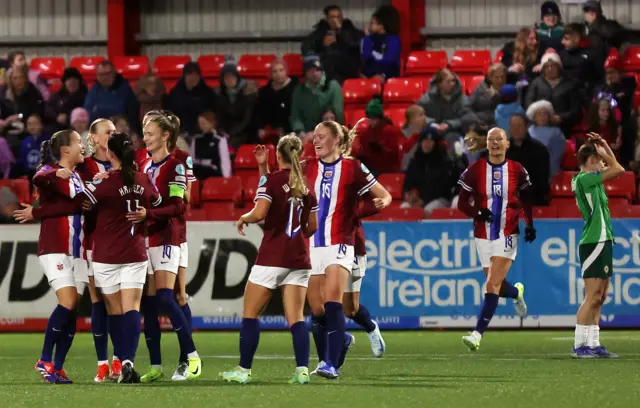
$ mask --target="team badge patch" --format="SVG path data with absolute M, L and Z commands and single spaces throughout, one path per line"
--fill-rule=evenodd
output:
M 326 170 L 324 173 L 324 178 L 329 179 L 333 174 L 333 170 Z
M 188 156 L 186 160 L 186 164 L 189 169 L 192 169 L 193 167 L 193 161 L 191 156 Z
M 609 271 L 609 267 L 605 265 L 604 270 L 605 273 L 608 273 Z
M 362 171 L 366 173 L 370 173 L 370 170 L 362 163 L 361 162 L 361 167 Z
M 176 173 L 179 175 L 185 175 L 186 173 L 185 168 L 182 164 L 178 164 L 175 169 Z
M 267 181 L 267 177 L 266 176 L 262 176 L 259 181 L 259 187 L 263 186 L 265 185 Z
M 91 184 L 96 185 L 100 184 L 102 181 L 102 179 L 100 178 L 93 180 Z
M 501 177 L 501 173 L 498 171 L 494 171 L 493 175 L 494 177 L 494 179 L 499 180 Z
M 64 269 L 64 265 L 62 263 L 58 263 L 57 265 L 57 269 L 60 271 L 62 271 Z

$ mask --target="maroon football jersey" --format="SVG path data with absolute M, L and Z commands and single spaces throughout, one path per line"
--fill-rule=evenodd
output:
M 144 224 L 133 224 L 126 219 L 126 213 L 136 211 L 137 207 L 156 207 L 161 204 L 162 198 L 145 174 L 136 172 L 133 186 L 126 186 L 121 170 L 112 171 L 109 178 L 95 181 L 87 186 L 85 193 L 94 205 L 97 215 L 96 227 L 93 236 L 94 247 L 92 255 L 93 261 L 108 264 L 123 264 L 147 261 L 147 253 L 144 232 Z
M 311 212 L 318 212 L 318 206 L 317 201 L 311 190 L 303 198 L 296 198 L 291 196 L 288 184 L 290 171 L 286 169 L 271 173 L 261 178 L 256 193 L 255 200 L 265 199 L 271 202 L 265 221 L 263 239 L 256 260 L 255 265 L 279 267 L 293 269 L 311 269 L 308 240 L 304 238 L 300 226 L 307 223 Z
M 191 183 L 197 180 L 193 173 L 193 161 L 190 155 L 186 152 L 180 149 L 175 149 L 173 152 L 174 157 L 182 162 L 185 166 L 186 170 L 187 182 Z M 183 243 L 187 242 L 186 233 L 186 226 L 187 228 L 186 219 L 183 213 L 178 217 L 178 222 L 180 230 L 180 242 Z
M 84 158 L 84 162 L 77 166 L 76 170 L 85 184 L 93 182 L 94 177 L 96 174 L 108 172 L 112 166 L 109 161 L 102 161 L 97 159 L 93 156 Z M 96 211 L 84 211 L 84 244 L 83 259 L 87 259 L 86 254 L 86 250 L 92 250 L 93 246 L 92 236 L 96 223 Z

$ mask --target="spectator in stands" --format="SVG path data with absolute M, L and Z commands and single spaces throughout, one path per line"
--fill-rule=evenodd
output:
M 595 86 L 603 81 L 604 77 L 604 57 L 600 56 L 591 46 L 589 41 L 586 37 L 583 25 L 578 23 L 572 23 L 565 26 L 562 42 L 566 48 L 559 53 L 562 63 L 565 77 L 573 80 L 578 83 L 582 98 L 587 101 L 592 93 Z
M 135 97 L 132 101 L 128 114 L 128 119 L 129 123 L 135 132 L 140 134 L 142 131 L 142 120 L 145 114 L 152 110 L 162 110 L 167 104 L 167 96 L 163 82 L 158 76 L 152 73 L 147 73 L 140 78 L 135 85 L 134 92 Z
M 17 222 L 14 218 L 14 211 L 20 209 L 20 203 L 18 198 L 14 192 L 8 187 L 2 187 L 0 190 L 0 224 L 13 224 Z
M 550 156 L 545 146 L 541 143 L 530 136 L 527 131 L 527 117 L 523 114 L 514 114 L 510 120 L 509 133 L 511 134 L 510 143 L 506 157 L 511 160 L 521 163 L 529 174 L 530 180 L 534 190 L 533 201 L 533 205 L 546 205 L 549 193 L 550 171 Z
M 8 56 L 9 68 L 23 69 L 27 69 L 27 79 L 39 90 L 45 101 L 48 100 L 51 95 L 47 81 L 40 76 L 40 72 L 38 70 L 34 70 L 30 68 L 24 52 L 22 51 L 11 51 Z
M 220 75 L 220 84 L 216 90 L 216 117 L 220 129 L 221 129 L 229 135 L 229 144 L 235 149 L 244 144 L 257 142 L 256 133 L 257 131 L 254 120 L 254 112 L 258 94 L 257 84 L 253 81 L 240 77 L 237 67 L 237 62 L 232 59 L 227 59 L 224 63 Z
M 374 98 L 366 107 L 366 116 L 368 120 L 368 126 L 354 139 L 352 154 L 370 169 L 373 174 L 377 176 L 382 173 L 392 173 L 401 171 L 401 164 L 403 153 L 400 144 L 403 141 L 404 137 L 399 127 L 393 124 L 390 119 L 384 116 L 383 105 L 379 98 Z
M 598 54 L 600 58 L 604 59 L 609 53 L 611 48 L 619 49 L 624 39 L 624 28 L 615 20 L 608 19 L 604 16 L 600 1 L 588 0 L 583 5 L 586 33 L 591 44 Z
M 344 19 L 342 11 L 338 5 L 331 5 L 324 8 L 325 18 L 321 20 L 315 25 L 314 30 L 302 43 L 301 52 L 303 56 L 313 53 L 319 56 L 328 78 L 336 80 L 341 85 L 345 79 L 358 77 L 360 72 L 360 46 L 363 34 L 349 19 Z
M 206 84 L 203 78 L 200 66 L 195 62 L 187 62 L 183 68 L 183 75 L 176 85 L 170 92 L 167 101 L 167 109 L 173 112 L 180 118 L 181 124 L 181 130 L 193 135 L 199 133 L 198 122 L 198 115 L 203 112 L 215 110 L 216 104 L 216 95 L 213 89 Z
M 50 139 L 52 136 L 44 132 L 43 124 L 41 119 L 38 114 L 31 114 L 27 120 L 27 136 L 22 140 L 18 162 L 19 170 L 18 168 L 19 176 L 27 176 L 31 179 L 40 163 L 41 159 L 41 155 L 40 150 L 42 142 Z
M 495 111 L 497 106 L 500 102 L 500 89 L 506 82 L 507 72 L 505 66 L 500 63 L 492 64 L 485 78 L 475 89 L 469 99 L 468 104 L 469 111 L 467 116 L 462 120 L 466 129 L 474 124 L 484 124 L 493 127 L 495 124 Z
M 634 159 L 634 148 L 637 130 L 633 112 L 634 100 L 634 96 L 637 84 L 634 76 L 628 76 L 622 74 L 623 69 L 621 57 L 616 49 L 612 49 L 604 64 L 605 72 L 605 82 L 595 89 L 594 97 L 599 98 L 607 95 L 615 100 L 620 111 L 622 130 L 622 144 L 620 149 L 621 163 L 626 166 Z
M 509 129 L 510 119 L 512 115 L 516 114 L 525 115 L 525 111 L 518 102 L 518 92 L 516 86 L 509 84 L 505 84 L 500 89 L 500 102 L 497 106 L 495 112 L 495 120 L 496 126 L 507 131 L 508 136 L 510 137 Z
M 294 90 L 297 84 L 297 80 L 292 79 L 288 74 L 288 67 L 285 61 L 281 60 L 277 60 L 270 66 L 271 78 L 268 84 L 259 89 L 256 110 L 256 117 L 258 130 L 258 135 L 262 143 L 267 143 L 276 144 L 281 136 L 291 132 L 290 120 L 292 99 Z
M 89 125 L 89 114 L 85 109 L 81 107 L 77 107 L 71 112 L 70 119 L 71 128 L 80 134 L 83 141 L 83 145 L 85 146 L 85 156 L 87 157 L 92 155 L 92 153 L 88 147 Z
M 61 129 L 67 129 L 70 125 L 70 114 L 76 108 L 83 107 L 88 91 L 87 85 L 79 71 L 76 68 L 70 67 L 65 69 L 62 78 L 62 87 L 59 91 L 52 95 L 48 102 L 48 110 L 55 119 L 56 128 Z
M 526 94 L 526 89 L 531 81 L 537 77 L 542 67 L 540 63 L 542 55 L 542 48 L 534 30 L 528 27 L 522 27 L 516 36 L 515 41 L 509 42 L 502 48 L 503 55 L 501 61 L 504 66 L 508 68 L 507 77 L 507 82 L 517 85 L 522 91 L 522 100 Z
M 550 48 L 551 48 L 558 52 L 564 48 L 561 41 L 564 34 L 564 26 L 562 22 L 562 17 L 558 5 L 553 1 L 545 1 L 541 6 L 541 22 L 537 25 L 536 30 L 537 38 L 540 44 L 540 48 L 543 52 Z
M 622 144 L 622 130 L 620 122 L 620 112 L 617 108 L 617 102 L 608 95 L 604 95 L 594 100 L 589 107 L 587 114 L 587 126 L 588 132 L 598 133 L 609 145 L 614 153 L 619 156 L 619 150 Z
M 6 72 L 9 68 L 10 67 L 8 59 L 0 58 L 0 86 L 4 86 L 5 84 L 6 76 Z
M 400 16 L 398 10 L 394 7 L 390 5 L 384 5 L 379 7 L 373 15 L 368 29 L 362 43 L 363 75 L 368 78 L 377 77 L 383 81 L 389 78 L 400 76 L 401 54 L 402 50 L 399 32 Z
M 21 115 L 17 112 L 17 108 L 13 101 L 6 98 L 3 91 L 0 95 L 0 134 L 5 138 L 4 140 L 8 145 L 13 157 L 17 156 L 19 153 L 20 138 L 19 137 L 23 132 L 25 127 Z
M 532 124 L 529 128 L 529 133 L 531 137 L 544 145 L 548 151 L 550 168 L 549 173 L 552 177 L 559 173 L 562 168 L 562 164 L 566 148 L 566 140 L 560 128 L 551 124 L 551 118 L 555 115 L 553 106 L 548 100 L 540 100 L 530 105 L 527 111 L 527 115 Z
M 403 150 L 405 154 L 402 160 L 402 172 L 406 171 L 411 160 L 413 158 L 418 147 L 418 138 L 423 129 L 427 126 L 427 119 L 423 108 L 419 105 L 412 105 L 405 110 L 405 123 L 402 129 L 405 138 L 402 142 Z
M 336 114 L 334 110 L 330 107 L 326 107 L 328 108 L 325 108 L 323 113 L 321 116 L 321 121 L 337 121 L 336 118 Z
M 15 158 L 7 141 L 3 136 L 0 136 L 0 173 L 3 179 L 8 179 L 10 176 L 12 166 L 15 162 Z
M 414 207 L 423 207 L 427 216 L 436 208 L 446 208 L 450 206 L 452 197 L 452 191 L 456 181 L 454 165 L 451 157 L 447 152 L 446 147 L 441 143 L 442 137 L 437 128 L 426 126 L 420 135 L 418 148 L 407 169 L 403 189 L 404 199 L 403 208 Z
M 216 120 L 215 115 L 211 112 L 204 112 L 199 115 L 198 120 L 200 129 L 202 133 L 195 135 L 191 140 L 189 151 L 194 163 L 194 174 L 198 180 L 204 180 L 210 177 L 230 177 L 232 172 L 231 169 L 231 162 L 227 140 L 228 135 L 219 133 L 216 127 Z
M 15 127 L 9 132 L 7 139 L 15 157 L 19 155 L 19 150 L 27 118 L 34 113 L 44 118 L 45 106 L 45 102 L 39 90 L 33 84 L 28 81 L 26 68 L 12 68 L 7 72 L 8 76 L 7 85 L 2 96 L 13 104 L 11 111 L 16 112 L 20 115 L 21 123 L 12 123 Z
M 447 144 L 450 151 L 454 149 L 455 143 L 462 138 L 463 131 L 462 126 L 462 119 L 468 111 L 466 107 L 468 104 L 467 99 L 462 90 L 462 86 L 460 80 L 453 72 L 446 68 L 438 71 L 431 80 L 428 91 L 422 96 L 418 103 L 424 110 L 427 120 L 428 125 L 435 128 L 438 133 Z
M 304 58 L 304 66 L 305 82 L 297 85 L 294 91 L 292 99 L 291 126 L 293 132 L 306 134 L 302 135 L 303 142 L 309 142 L 313 137 L 313 131 L 324 111 L 329 108 L 335 112 L 337 123 L 344 123 L 343 102 L 342 90 L 337 80 L 329 79 L 325 73 L 322 65 L 318 56 L 314 55 L 309 55 Z
M 96 72 L 97 82 L 90 90 L 85 101 L 84 108 L 89 112 L 91 121 L 101 118 L 108 118 L 113 116 L 127 114 L 135 96 L 127 80 L 123 78 L 121 74 L 117 73 L 115 67 L 112 62 L 108 60 L 104 60 L 98 64 Z
M 551 118 L 550 124 L 560 127 L 566 138 L 571 137 L 571 131 L 574 125 L 578 124 L 581 118 L 581 101 L 577 86 L 575 82 L 562 76 L 562 63 L 558 54 L 550 52 L 544 55 L 542 59 L 543 70 L 543 74 L 532 82 L 527 93 L 527 101 L 525 105 L 527 108 L 536 101 L 543 100 L 551 101 L 555 114 Z

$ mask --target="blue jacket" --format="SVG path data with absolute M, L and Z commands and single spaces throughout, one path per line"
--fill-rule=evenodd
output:
M 538 126 L 532 125 L 529 129 L 529 133 L 532 138 L 542 143 L 548 150 L 550 158 L 550 176 L 552 177 L 559 173 L 562 168 L 562 163 L 566 147 L 566 139 L 559 127 L 553 126 Z
M 29 134 L 22 140 L 19 153 L 18 164 L 23 171 L 26 172 L 35 171 L 40 162 L 41 158 L 40 149 L 42 142 L 51 138 L 50 135 L 42 133 L 37 139 Z
M 128 82 L 120 74 L 116 74 L 116 79 L 112 86 L 108 89 L 103 87 L 98 83 L 93 86 L 88 93 L 85 102 L 84 107 L 89 113 L 91 122 L 99 118 L 110 118 L 117 115 L 126 115 L 128 111 L 130 104 L 135 96 Z
M 518 113 L 523 115 L 527 115 L 525 111 L 519 103 L 514 102 L 507 104 L 499 104 L 496 108 L 495 114 L 495 118 L 496 126 L 507 131 L 508 136 L 511 137 L 509 130 L 509 122 L 512 115 Z
M 375 34 L 371 34 L 364 37 L 362 44 L 362 56 L 363 60 L 362 72 L 367 77 L 372 77 L 379 74 L 383 74 L 387 78 L 396 77 L 400 76 L 401 46 L 399 35 Z

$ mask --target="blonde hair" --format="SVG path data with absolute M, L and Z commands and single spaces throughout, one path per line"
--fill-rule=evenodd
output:
M 153 110 L 144 115 L 143 122 L 143 128 L 150 122 L 154 122 L 164 132 L 169 132 L 169 137 L 167 141 L 167 147 L 169 151 L 173 151 L 176 147 L 178 137 L 181 123 L 179 118 L 174 113 L 167 110 Z
M 487 130 L 478 126 L 475 126 L 468 131 L 464 138 L 464 141 L 468 151 L 471 153 L 477 153 L 486 150 L 487 146 Z
M 350 157 L 352 146 L 354 140 L 357 135 L 357 126 L 362 122 L 366 120 L 366 118 L 362 118 L 358 120 L 351 130 L 350 130 L 345 126 L 338 123 L 334 121 L 325 121 L 321 122 L 318 126 L 322 126 L 328 129 L 334 137 L 338 137 L 339 141 L 338 146 L 340 154 L 344 157 Z
M 496 72 L 501 71 L 502 71 L 506 76 L 507 72 L 506 66 L 499 62 L 491 65 L 488 70 L 487 74 L 487 78 L 491 78 Z
M 98 132 L 98 127 L 103 123 L 111 121 L 105 118 L 98 118 L 92 122 L 89 128 L 89 133 L 91 134 L 87 137 L 86 142 L 86 147 L 92 155 L 96 153 L 98 146 L 93 139 L 92 135 L 97 134 Z
M 292 197 L 300 197 L 304 196 L 309 192 L 305 184 L 300 162 L 300 156 L 303 150 L 303 146 L 301 141 L 297 135 L 293 134 L 289 134 L 280 138 L 277 146 L 277 150 L 280 154 L 283 160 L 291 165 L 291 169 L 289 177 L 288 185 L 290 189 Z

